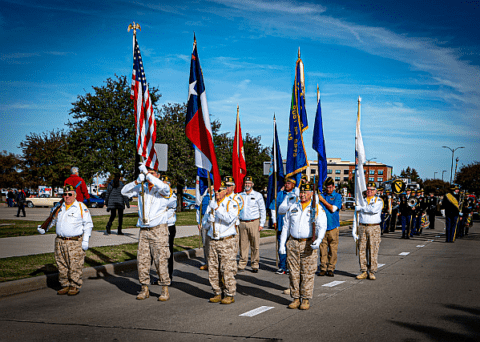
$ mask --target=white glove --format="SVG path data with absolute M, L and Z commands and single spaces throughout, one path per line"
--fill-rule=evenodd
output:
M 356 206 L 355 209 L 356 211 L 360 211 L 364 208 L 361 206 Z
M 141 183 L 145 181 L 145 175 L 143 174 L 139 174 L 138 178 L 137 179 L 137 183 Z
M 311 248 L 314 250 L 320 249 L 319 248 L 321 241 L 320 239 L 316 239 L 312 245 L 311 243 Z
M 139 166 L 139 171 L 143 174 L 145 175 L 148 174 L 148 171 L 144 163 L 141 163 Z
M 84 251 L 88 250 L 89 246 L 88 245 L 88 241 L 82 241 L 82 248 Z
M 288 200 L 289 203 L 291 203 L 295 202 L 296 198 L 296 195 L 294 194 L 290 194 Z
M 211 223 L 215 222 L 215 218 L 214 215 L 210 214 L 209 213 L 207 220 L 210 224 Z
M 356 243 L 357 239 L 358 241 L 358 236 L 355 231 L 356 230 L 355 226 L 354 229 L 352 231 L 352 235 Z
M 209 208 L 214 209 L 214 210 L 218 208 L 218 205 L 216 200 L 214 199 L 212 199 L 209 204 Z
M 459 216 L 463 216 L 463 213 L 459 213 Z
M 442 216 L 445 217 L 445 209 L 442 209 L 441 212 Z
M 279 254 L 286 254 L 286 248 L 284 244 L 282 244 L 279 248 Z
M 45 230 L 41 228 L 41 225 L 38 225 L 37 230 L 39 233 L 43 235 L 44 233 L 45 235 Z

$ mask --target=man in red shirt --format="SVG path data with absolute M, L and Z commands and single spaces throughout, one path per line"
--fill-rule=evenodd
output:
M 79 202 L 83 203 L 84 199 L 87 199 L 87 202 L 91 202 L 90 201 L 90 195 L 89 195 L 85 181 L 78 175 L 79 171 L 78 167 L 72 167 L 71 170 L 71 176 L 70 176 L 65 180 L 64 185 L 65 186 L 68 184 L 72 185 L 76 190 L 77 195 L 76 200 Z

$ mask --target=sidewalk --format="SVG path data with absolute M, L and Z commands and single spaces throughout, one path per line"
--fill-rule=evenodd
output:
M 52 234 L 41 235 L 39 235 L 4 238 L 0 239 L 0 258 L 14 257 L 21 256 L 39 254 L 50 253 L 54 253 L 54 242 L 56 235 Z M 133 228 L 129 229 L 123 229 L 124 235 L 117 235 L 115 228 L 110 235 L 104 235 L 104 231 L 93 231 L 89 241 L 89 247 L 110 246 L 138 242 L 139 228 Z M 199 235 L 197 226 L 176 226 L 176 238 Z

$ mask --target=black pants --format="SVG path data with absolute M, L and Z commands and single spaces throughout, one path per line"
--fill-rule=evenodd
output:
M 436 217 L 435 213 L 430 213 L 429 215 L 428 213 L 430 225 L 429 226 L 430 229 L 435 229 L 435 215 Z
M 170 256 L 168 262 L 168 267 L 170 278 L 171 279 L 172 279 L 173 271 L 173 264 L 174 258 L 173 254 L 174 240 L 176 233 L 176 226 L 174 225 L 170 225 L 172 226 L 168 226 L 169 234 L 169 244 Z
M 114 208 L 109 210 L 111 210 L 111 212 L 109 221 L 107 225 L 109 228 L 113 224 L 114 218 L 115 220 L 117 209 L 118 211 L 118 230 L 120 230 L 121 232 L 123 220 L 123 215 L 124 209 L 118 209 Z
M 27 216 L 26 215 L 25 211 L 25 207 L 24 203 L 19 203 L 18 206 L 17 217 L 19 217 L 20 213 L 21 210 L 23 213 L 23 217 Z

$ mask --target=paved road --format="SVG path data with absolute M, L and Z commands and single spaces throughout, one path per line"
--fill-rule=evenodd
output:
M 189 260 L 176 264 L 170 301 L 163 303 L 156 300 L 160 293 L 159 286 L 151 286 L 152 296 L 144 301 L 136 301 L 135 297 L 140 288 L 136 272 L 86 279 L 80 294 L 75 297 L 57 296 L 54 287 L 1 299 L 0 325 L 2 341 L 34 340 L 39 341 L 65 340 L 70 341 L 100 340 L 125 341 L 234 341 L 246 339 L 253 341 L 270 340 L 305 341 L 478 341 L 480 310 L 480 247 L 480 224 L 476 222 L 469 236 L 452 244 L 443 243 L 443 219 L 438 219 L 436 231 L 426 231 L 422 237 L 409 240 L 400 239 L 400 232 L 383 235 L 378 260 L 383 265 L 379 270 L 376 281 L 354 279 L 359 269 L 353 241 L 348 228 L 344 228 L 340 237 L 339 258 L 335 277 L 316 277 L 313 303 L 310 311 L 290 310 L 285 307 L 291 299 L 281 291 L 288 286 L 288 276 L 274 274 L 275 266 L 274 244 L 261 245 L 261 271 L 257 274 L 245 272 L 238 275 L 236 302 L 228 306 L 207 302 L 211 294 L 207 273 L 198 269 L 199 260 Z M 262 307 L 271 308 L 253 317 L 241 315 Z

